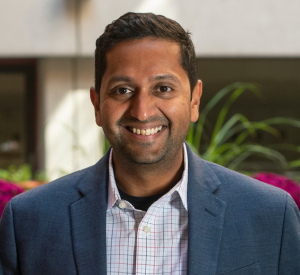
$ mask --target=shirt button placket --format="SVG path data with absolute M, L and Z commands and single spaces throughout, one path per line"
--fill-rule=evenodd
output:
M 147 235 L 149 235 L 150 231 L 151 231 L 149 226 L 142 222 L 141 221 L 137 234 L 138 234 L 137 237 L 138 240 L 136 254 L 136 275 L 143 274 L 145 274 L 145 269 L 147 261 L 146 255 L 148 254 L 147 251 Z

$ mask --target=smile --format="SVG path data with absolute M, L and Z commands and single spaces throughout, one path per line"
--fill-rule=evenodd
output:
M 130 127 L 130 131 L 135 134 L 146 136 L 144 135 L 152 135 L 157 133 L 161 130 L 163 126 L 158 126 L 160 127 L 146 129 L 142 129 L 134 128 Z

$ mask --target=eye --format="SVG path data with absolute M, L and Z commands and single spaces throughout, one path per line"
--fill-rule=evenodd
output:
M 166 86 L 160 86 L 159 88 L 158 86 L 158 90 L 157 88 L 158 92 L 162 92 L 162 93 L 171 91 L 172 89 L 170 87 Z
M 127 94 L 131 92 L 132 91 L 127 88 L 118 88 L 115 92 L 115 93 L 120 94 Z

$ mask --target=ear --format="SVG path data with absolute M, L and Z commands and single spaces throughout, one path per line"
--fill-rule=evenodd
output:
M 90 98 L 92 103 L 94 107 L 95 115 L 95 120 L 98 126 L 102 126 L 101 122 L 100 109 L 100 105 L 99 96 L 95 89 L 95 87 L 91 87 L 90 90 Z
M 198 120 L 199 114 L 199 110 L 200 100 L 202 93 L 202 81 L 200 80 L 199 79 L 192 93 L 191 106 L 191 122 L 195 122 Z

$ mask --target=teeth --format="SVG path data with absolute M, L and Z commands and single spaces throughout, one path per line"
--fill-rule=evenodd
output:
M 162 128 L 162 126 L 160 126 L 155 128 L 143 129 L 141 130 L 136 128 L 132 128 L 132 132 L 136 134 L 140 134 L 144 136 L 145 135 L 151 135 L 155 134 L 161 130 Z

